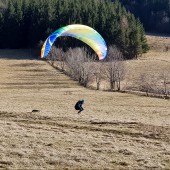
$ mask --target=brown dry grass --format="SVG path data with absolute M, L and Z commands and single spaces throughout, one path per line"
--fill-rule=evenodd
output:
M 148 35 L 146 36 L 150 49 L 153 51 L 162 52 L 166 52 L 167 50 L 167 46 L 170 51 L 170 37 L 160 36 L 154 36 Z
M 85 89 L 77 84 L 77 82 L 71 80 L 61 72 L 57 71 L 44 61 L 36 60 L 19 60 L 12 57 L 11 59 L 0 59 L 0 71 L 1 75 L 0 84 L 0 93 L 1 97 L 0 104 L 0 169 L 115 169 L 131 169 L 139 169 L 143 170 L 148 169 L 170 169 L 170 102 L 167 100 L 143 97 L 130 94 L 105 92 Z M 75 102 L 82 98 L 85 100 L 85 109 L 80 116 L 75 112 L 74 107 Z M 32 109 L 38 109 L 40 112 L 31 113 Z
M 150 48 L 149 52 L 142 56 L 141 59 L 143 60 L 160 61 L 161 63 L 164 62 L 169 62 L 170 64 L 170 37 L 166 37 L 150 36 L 146 36 L 147 38 L 148 43 Z
M 126 61 L 125 63 L 127 72 L 123 84 L 123 88 L 125 89 L 129 88 L 131 89 L 135 89 L 135 87 L 140 85 L 140 78 L 142 74 L 146 76 L 149 79 L 148 82 L 159 85 L 161 89 L 163 86 L 162 74 L 165 72 L 170 73 L 170 37 L 147 36 L 148 43 L 150 48 L 150 51 L 142 56 L 137 60 Z M 167 87 L 170 91 L 170 84 L 168 84 Z M 165 48 L 168 47 L 168 50 Z

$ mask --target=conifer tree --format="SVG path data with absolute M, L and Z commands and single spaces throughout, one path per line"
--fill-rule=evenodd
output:
M 7 7 L 0 17 L 0 22 L 3 23 L 0 28 L 0 39 L 3 43 L 0 48 L 17 48 L 36 47 L 36 46 L 40 40 L 44 41 L 47 36 L 57 29 L 63 26 L 70 24 L 82 24 L 90 26 L 97 30 L 104 38 L 108 46 L 112 45 L 116 45 L 124 55 L 126 58 L 130 59 L 136 57 L 144 52 L 148 49 L 143 26 L 140 21 L 135 18 L 134 15 L 127 11 L 121 4 L 118 0 L 111 2 L 111 0 L 88 0 L 84 1 L 78 0 L 51 0 L 49 1 L 45 0 L 8 0 L 8 5 Z M 69 47 L 84 46 L 84 44 L 76 39 L 66 37 L 62 37 L 57 40 L 57 45 L 60 45 L 65 48 L 65 49 Z

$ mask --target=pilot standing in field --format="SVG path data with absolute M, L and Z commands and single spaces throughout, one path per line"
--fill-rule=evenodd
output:
M 84 110 L 82 106 L 84 102 L 83 98 L 82 100 L 79 100 L 75 105 L 75 109 L 80 111 L 77 112 L 79 113 L 78 114 L 82 112 Z

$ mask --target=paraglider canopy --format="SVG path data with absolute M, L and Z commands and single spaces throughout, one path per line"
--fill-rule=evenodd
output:
M 73 37 L 82 41 L 87 44 L 95 51 L 99 58 L 99 60 L 101 60 L 105 58 L 107 54 L 107 47 L 105 42 L 101 35 L 95 30 L 89 26 L 77 24 L 72 24 L 74 25 L 69 25 L 61 28 L 52 33 L 45 41 L 41 50 L 41 58 L 45 58 L 48 54 L 55 40 L 59 37 L 64 36 L 68 36 Z

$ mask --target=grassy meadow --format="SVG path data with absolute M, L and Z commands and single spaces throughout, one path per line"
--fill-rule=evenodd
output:
M 30 56 L 34 55 L 30 52 L 25 53 L 11 50 L 8 51 L 0 50 L 0 71 L 1 75 L 0 84 L 0 93 L 1 97 L 0 104 L 0 169 L 90 169 L 95 169 L 134 170 L 138 169 L 143 170 L 149 169 L 160 170 L 170 170 L 170 104 L 169 100 L 148 97 L 131 94 L 91 90 L 78 85 L 78 82 L 72 80 L 61 72 L 54 69 L 51 65 L 46 62 Z M 170 50 L 166 51 L 163 44 L 158 48 L 154 49 L 155 45 L 162 41 L 150 35 L 148 38 L 151 48 L 150 52 L 136 60 L 127 61 L 127 67 L 130 75 L 125 79 L 124 86 L 130 86 L 130 83 L 136 83 L 135 77 L 143 69 L 149 72 L 158 71 L 164 68 L 170 70 Z M 85 110 L 79 115 L 74 109 L 74 105 L 76 101 L 83 98 L 85 102 L 84 106 Z M 165 38 L 166 44 L 169 44 L 170 40 Z M 32 112 L 35 108 L 39 112 Z

